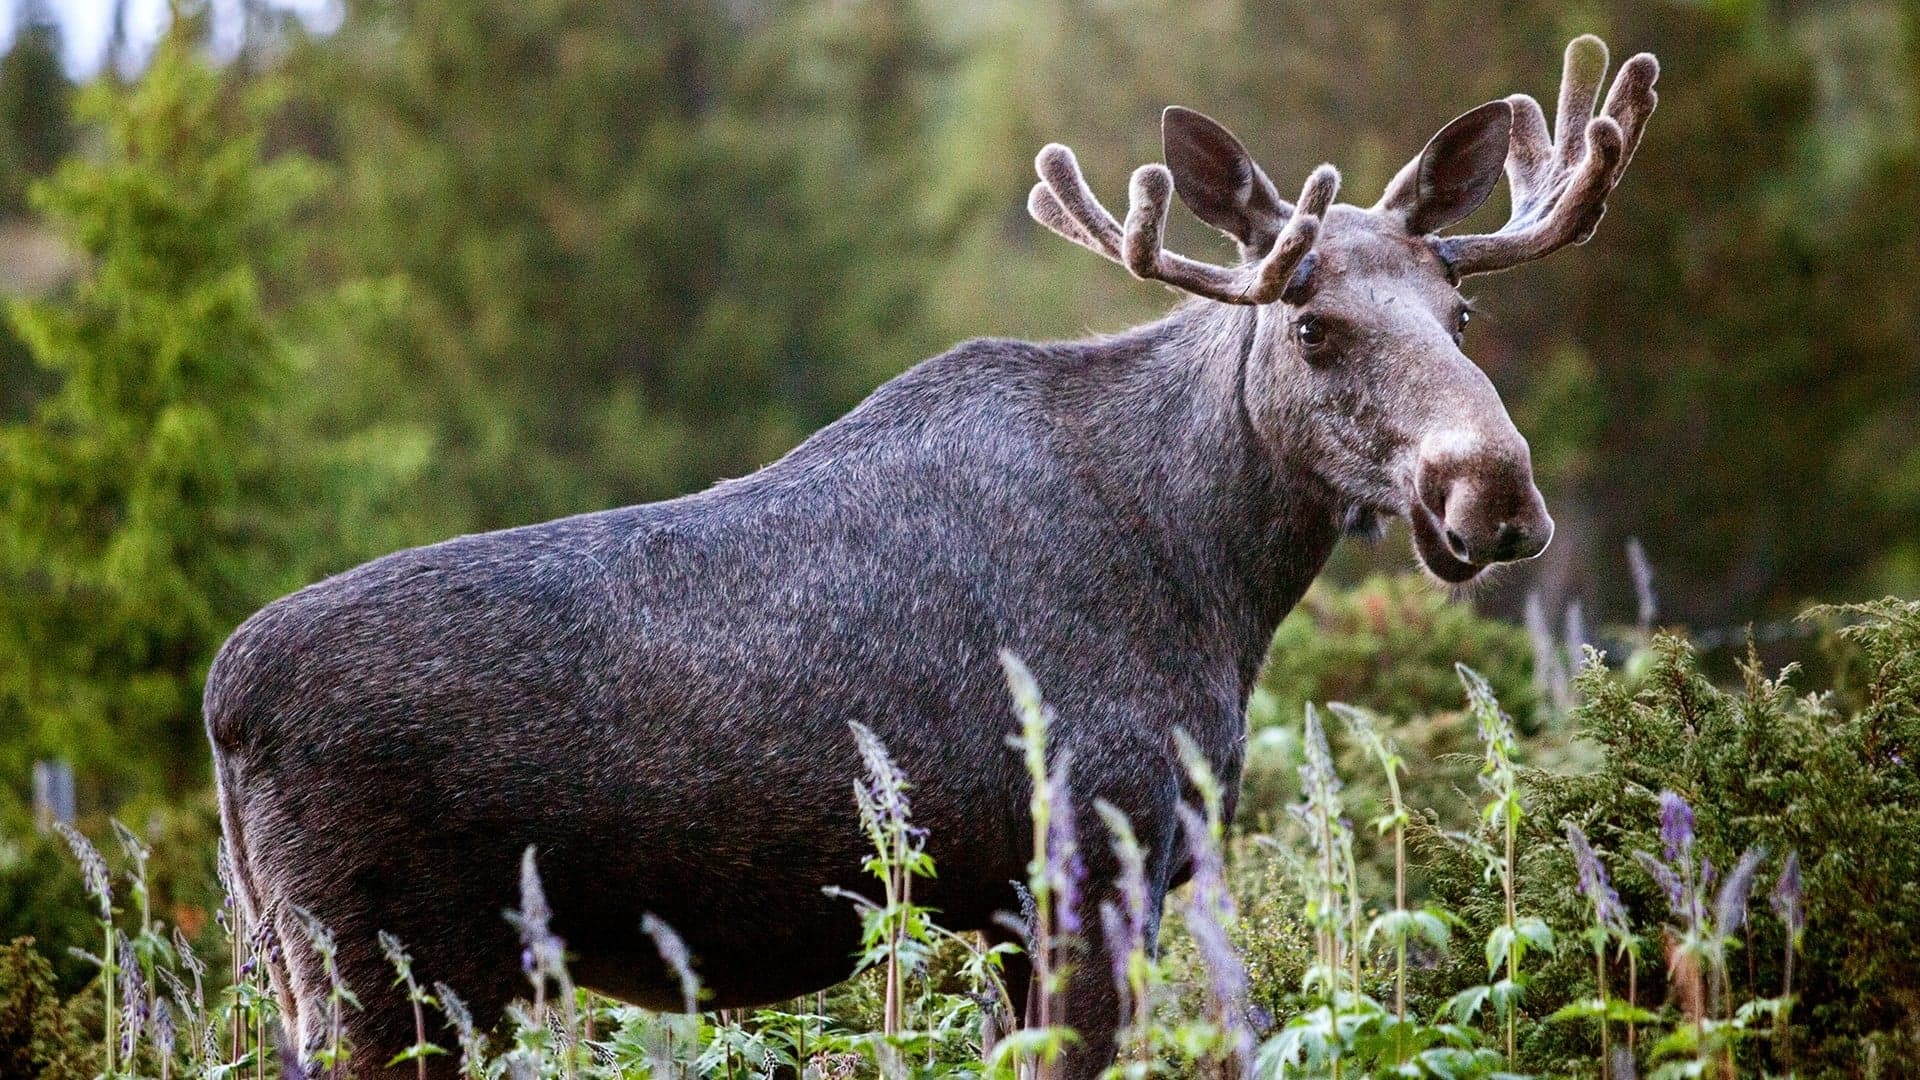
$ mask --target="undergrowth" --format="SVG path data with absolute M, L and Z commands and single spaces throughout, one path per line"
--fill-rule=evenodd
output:
M 1103 835 L 1075 835 L 1072 761 L 1047 745 L 1052 714 L 1017 658 L 1005 658 L 1018 728 L 1010 743 L 1030 770 L 1034 850 L 1014 947 L 944 930 L 915 900 L 915 882 L 936 871 L 912 815 L 912 784 L 871 731 L 855 730 L 867 777 L 854 793 L 871 845 L 872 888 L 845 896 L 865 917 L 858 976 L 834 991 L 767 1009 L 701 1013 L 697 960 L 669 926 L 649 916 L 644 927 L 679 983 L 686 1013 L 651 1013 L 575 987 L 541 887 L 538 851 L 528 850 L 514 922 L 525 946 L 526 996 L 493 1031 L 476 1027 L 458 991 L 415 967 L 403 940 L 381 940 L 412 1013 L 416 1043 L 386 1066 L 452 1065 L 465 1078 L 1048 1078 L 1071 1040 L 1058 997 L 1067 978 L 1112 978 L 1124 1013 L 1114 1077 L 1486 1077 L 1515 1074 L 1626 1077 L 1899 1075 L 1920 1053 L 1920 774 L 1920 603 L 1887 602 L 1813 616 L 1835 621 L 1836 688 L 1796 693 L 1793 669 L 1768 678 L 1752 661 L 1740 686 L 1722 690 L 1702 676 L 1684 639 L 1661 636 L 1620 672 L 1589 653 L 1568 724 L 1589 742 L 1598 766 L 1579 771 L 1540 769 L 1491 682 L 1460 665 L 1453 726 L 1472 732 L 1476 787 L 1442 808 L 1409 801 L 1430 761 L 1408 751 L 1399 719 L 1354 706 L 1302 704 L 1297 792 L 1283 815 L 1234 832 L 1224 820 L 1221 782 L 1184 740 L 1181 758 L 1199 802 L 1181 812 L 1192 883 L 1171 898 L 1157 943 L 1131 822 L 1102 804 Z M 291 1073 L 260 954 L 282 946 L 243 927 L 228 904 L 193 934 L 154 890 L 152 836 L 113 824 L 107 845 L 62 826 L 91 913 L 86 984 L 70 994 L 31 938 L 0 948 L 0 1076 L 255 1080 Z M 344 1032 L 359 995 L 333 976 L 326 1035 L 308 1067 L 362 1065 Z M 1124 873 L 1116 902 L 1079 910 L 1081 852 L 1110 844 Z M 1036 1026 L 1013 1024 L 1006 960 L 1021 947 L 1033 962 Z M 1074 970 L 1067 958 L 1094 921 L 1120 947 L 1104 970 Z M 333 932 L 309 919 L 304 946 L 330 956 Z

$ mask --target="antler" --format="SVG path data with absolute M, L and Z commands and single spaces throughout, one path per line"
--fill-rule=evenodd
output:
M 1510 220 L 1496 233 L 1447 237 L 1438 241 L 1438 252 L 1458 276 L 1498 271 L 1545 256 L 1562 247 L 1587 241 L 1605 212 L 1605 199 L 1625 172 L 1658 99 L 1653 87 L 1660 71 L 1656 58 L 1647 52 L 1636 55 L 1620 69 L 1599 116 L 1591 114 L 1609 63 L 1607 46 L 1594 35 L 1582 35 L 1567 46 L 1556 114 L 1556 127 L 1550 139 L 1541 105 L 1525 93 L 1511 96 L 1513 122 L 1506 171 L 1512 197 Z
M 1337 193 L 1340 175 L 1331 165 L 1321 164 L 1305 182 L 1299 202 L 1268 254 L 1258 262 L 1230 268 L 1193 260 L 1164 248 L 1164 230 L 1174 186 L 1168 167 L 1157 163 L 1142 166 L 1132 174 L 1124 230 L 1092 193 L 1070 148 L 1056 143 L 1045 146 L 1035 160 L 1041 181 L 1029 192 L 1028 209 L 1033 218 L 1061 236 L 1121 264 L 1141 280 L 1156 280 L 1197 295 L 1229 304 L 1264 305 L 1281 298 L 1298 265 L 1317 239 L 1321 218 Z

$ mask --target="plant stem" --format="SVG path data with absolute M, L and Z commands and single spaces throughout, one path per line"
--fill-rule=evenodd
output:
M 1609 1025 L 1607 1012 L 1608 1000 L 1608 993 L 1604 955 L 1604 944 L 1600 944 L 1595 947 L 1596 970 L 1596 980 L 1601 1008 L 1600 1024 L 1601 1036 L 1601 1080 L 1609 1080 L 1611 1069 L 1610 1062 Z
M 229 1062 L 237 1062 L 240 1058 L 244 1036 L 245 1018 L 241 1009 L 240 989 L 243 981 L 243 967 L 247 945 L 247 937 L 239 924 L 237 906 L 234 910 L 234 930 L 231 940 L 231 984 L 235 999 L 230 1016 L 231 1024 L 231 1044 Z
M 1629 970 L 1629 1005 L 1631 1010 L 1637 1010 L 1637 952 L 1629 950 L 1628 954 Z M 1628 1021 L 1628 1048 L 1630 1056 L 1634 1055 L 1637 1049 L 1637 1023 L 1630 1013 Z
M 1405 850 L 1403 816 L 1399 809 L 1398 783 L 1389 769 L 1389 780 L 1393 795 L 1396 818 L 1394 829 L 1395 861 L 1395 897 L 1396 909 L 1403 920 L 1401 932 L 1396 936 L 1396 985 L 1395 996 L 1396 1018 L 1396 1064 L 1405 1061 L 1404 1045 L 1407 938 L 1407 927 L 1404 921 L 1407 912 L 1406 899 Z
M 1350 915 L 1349 959 L 1350 965 L 1351 990 L 1357 1001 L 1361 987 L 1361 909 L 1356 862 L 1352 856 L 1350 838 L 1346 847 L 1346 866 L 1348 877 L 1348 903 Z
M 105 926 L 105 938 L 103 954 L 104 962 L 102 971 L 104 999 L 105 1061 L 104 1075 L 110 1080 L 115 1076 L 117 1069 L 118 1035 L 117 1030 L 118 1010 L 115 1003 L 115 976 L 117 968 L 116 943 L 117 931 L 109 920 Z
M 1788 1075 L 1793 1075 L 1794 1067 L 1792 1040 L 1792 1030 L 1786 1014 L 1792 1007 L 1792 990 L 1794 967 L 1794 945 L 1790 931 L 1787 941 L 1784 960 L 1784 976 L 1782 997 L 1786 1007 L 1778 1016 L 1777 1025 L 1782 1042 L 1783 1059 Z
M 426 1080 L 426 1064 L 423 1049 L 426 1042 L 425 1036 L 424 1019 L 418 992 L 409 978 L 409 994 L 415 1021 L 416 1037 L 415 1045 L 417 1074 L 420 1080 Z
M 883 1013 L 883 1034 L 890 1039 L 898 1036 L 901 1025 L 901 976 L 899 960 L 900 924 L 904 901 L 902 893 L 902 856 L 900 840 L 896 835 L 890 844 L 889 865 L 885 882 L 885 887 L 888 917 L 891 921 L 887 931 L 887 951 Z
M 1507 1061 L 1510 1067 L 1514 1064 L 1516 1053 L 1516 1012 L 1513 994 L 1517 989 L 1517 916 L 1515 894 L 1515 822 L 1511 811 L 1503 811 L 1506 820 L 1505 837 L 1505 872 L 1503 877 L 1508 935 L 1508 974 L 1509 990 L 1506 1009 L 1506 1041 Z

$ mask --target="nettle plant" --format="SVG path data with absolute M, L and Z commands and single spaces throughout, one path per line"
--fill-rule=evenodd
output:
M 1495 928 L 1488 942 L 1489 969 L 1506 977 L 1464 992 L 1431 1020 L 1408 1007 L 1409 948 L 1445 948 L 1459 920 L 1444 910 L 1408 906 L 1405 834 L 1413 815 L 1396 797 L 1372 828 L 1393 839 L 1397 872 L 1393 908 L 1368 919 L 1355 868 L 1354 837 L 1318 710 L 1307 709 L 1303 797 L 1294 814 L 1305 851 L 1285 864 L 1296 871 L 1316 940 L 1299 1011 L 1274 1019 L 1251 1008 L 1246 965 L 1232 943 L 1237 910 L 1227 867 L 1229 852 L 1273 852 L 1280 841 L 1235 848 L 1226 833 L 1224 788 L 1190 740 L 1179 740 L 1194 801 L 1181 807 L 1182 843 L 1193 874 L 1178 909 L 1188 960 L 1159 955 L 1143 877 L 1142 842 L 1125 813 L 1101 803 L 1104 838 L 1075 836 L 1071 756 L 1048 745 L 1055 718 L 1023 663 L 1003 656 L 1019 729 L 1008 741 L 1029 769 L 1034 853 L 1024 885 L 1025 911 L 1008 916 L 1018 944 L 953 933 L 914 900 L 914 884 L 938 873 L 912 816 L 911 783 L 872 731 L 854 729 L 866 776 L 852 793 L 873 852 L 865 863 L 876 887 L 864 892 L 833 890 L 862 913 L 861 978 L 835 996 L 834 1005 L 699 1014 L 698 962 L 670 926 L 648 914 L 645 929 L 682 985 L 684 1016 L 619 1005 L 576 988 L 531 847 L 523 855 L 517 907 L 504 914 L 519 934 L 527 991 L 499 1031 L 478 1031 L 458 990 L 420 975 L 403 941 L 382 932 L 379 943 L 410 1008 L 416 1042 L 378 1068 L 409 1064 L 422 1078 L 443 1059 L 463 1078 L 762 1077 L 1051 1077 L 1077 1035 L 1051 1012 L 1071 978 L 1111 978 L 1124 1011 L 1114 1078 L 1344 1075 L 1488 1076 L 1513 1066 L 1498 1037 L 1473 1025 L 1488 1001 L 1511 1031 L 1525 948 L 1551 945 L 1543 923 L 1518 917 Z M 294 1067 L 274 1041 L 280 1021 L 259 960 L 280 944 L 222 915 L 235 965 L 230 989 L 209 997 L 205 967 L 178 933 L 166 934 L 147 904 L 145 845 L 119 827 L 133 927 L 123 930 L 108 863 L 78 831 L 66 831 L 100 910 L 104 1077 L 261 1078 Z M 311 1057 L 318 1068 L 351 1075 L 358 1063 L 344 1022 L 362 1003 L 329 962 L 339 946 L 331 929 L 300 912 L 300 928 L 328 980 L 328 1039 Z M 1488 745 L 1489 836 L 1503 836 L 1519 802 L 1508 732 L 1482 680 L 1461 670 Z M 1755 1026 L 1751 1007 L 1733 1015 L 1690 1015 L 1663 1043 L 1709 1057 Z M 1108 844 L 1122 867 L 1122 890 L 1090 912 L 1083 907 L 1082 843 Z M 1379 719 L 1358 708 L 1331 706 L 1380 764 L 1394 792 L 1404 765 Z M 1713 987 L 1732 930 L 1727 887 L 1691 940 Z M 1026 1026 L 1014 1025 L 1004 964 L 1024 952 L 1046 992 L 1030 999 Z M 1117 945 L 1107 965 L 1083 965 L 1080 942 L 1092 918 Z M 1511 884 L 1498 844 L 1479 836 L 1492 879 Z M 1368 993 L 1385 979 L 1394 989 L 1390 1004 Z M 1697 878 L 1684 904 L 1699 906 Z
M 1570 778 L 1529 771 L 1501 704 L 1471 669 L 1457 672 L 1483 749 L 1478 827 L 1441 842 L 1470 873 L 1433 882 L 1454 907 L 1418 903 L 1405 884 L 1410 852 L 1437 837 L 1429 816 L 1401 801 L 1402 760 L 1388 720 L 1353 706 L 1327 707 L 1385 776 L 1388 804 L 1373 822 L 1353 823 L 1319 708 L 1305 709 L 1302 793 L 1284 834 L 1233 838 L 1226 828 L 1224 787 L 1192 743 L 1179 739 L 1188 782 L 1178 841 L 1192 873 L 1163 931 L 1145 900 L 1143 834 L 1114 806 L 1096 806 L 1103 835 L 1077 835 L 1072 760 L 1053 739 L 1055 717 L 1023 663 L 1002 657 L 1017 722 L 1009 750 L 1028 770 L 1033 856 L 1003 943 L 951 932 L 916 897 L 937 872 L 914 814 L 912 781 L 872 731 L 854 731 L 865 775 L 851 795 L 867 838 L 870 888 L 838 894 L 862 914 L 861 976 L 833 993 L 772 1009 L 701 1012 L 700 958 L 655 915 L 642 926 L 680 986 L 682 1015 L 617 1004 L 574 985 L 567 944 L 555 934 L 536 850 L 524 852 L 514 925 L 526 989 L 499 1028 L 479 1030 L 458 990 L 419 970 L 402 940 L 380 938 L 416 1041 L 375 1068 L 485 1080 L 544 1078 L 1044 1079 L 1056 1075 L 1078 1035 L 1048 1010 L 1073 979 L 1110 979 L 1121 1005 L 1120 1051 L 1109 1078 L 1486 1077 L 1521 1073 L 1653 1078 L 1825 1072 L 1843 1060 L 1806 1019 L 1849 1016 L 1832 990 L 1837 960 L 1817 927 L 1884 925 L 1897 934 L 1898 899 L 1871 908 L 1834 867 L 1860 864 L 1893 875 L 1909 850 L 1844 807 L 1804 801 L 1846 759 L 1859 774 L 1849 792 L 1883 792 L 1892 828 L 1902 826 L 1915 784 L 1910 752 L 1920 732 L 1920 604 L 1889 603 L 1855 611 L 1846 711 L 1753 674 L 1740 694 L 1700 681 L 1679 644 L 1665 638 L 1635 685 L 1590 663 L 1579 714 L 1608 753 L 1599 772 Z M 118 868 L 77 831 L 65 828 L 98 917 L 95 1048 L 66 1062 L 68 1075 L 234 1080 L 292 1074 L 264 961 L 283 943 L 223 912 L 217 922 L 234 963 L 222 988 L 183 934 L 156 918 L 144 839 L 117 825 Z M 1298 991 L 1270 1013 L 1254 1004 L 1233 883 L 1256 861 L 1285 881 L 1309 932 Z M 1790 743 L 1812 777 L 1782 782 L 1803 813 L 1785 816 L 1728 789 L 1717 761 L 1737 753 L 1768 777 Z M 366 1066 L 347 1033 L 362 996 L 333 970 L 325 990 L 331 1030 L 314 1063 L 349 1074 Z M 1392 896 L 1367 896 L 1354 865 L 1369 836 L 1393 850 Z M 1083 862 L 1093 844 L 1112 851 L 1123 888 L 1087 910 Z M 1044 975 L 1020 1028 L 1011 1014 L 1006 969 L 1019 956 Z M 344 945 L 318 920 L 300 921 L 305 946 L 326 957 Z M 1094 924 L 1117 946 L 1106 963 L 1088 964 L 1081 941 Z M 1639 780 L 1686 778 L 1694 794 L 1641 788 Z M 1438 985 L 1433 980 L 1481 970 L 1484 983 Z M 1458 944 L 1466 933 L 1484 934 L 1483 948 Z

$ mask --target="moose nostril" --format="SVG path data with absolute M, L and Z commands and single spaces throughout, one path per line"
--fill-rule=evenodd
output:
M 1495 545 L 1498 557 L 1502 559 L 1509 559 L 1519 551 L 1523 544 L 1525 537 L 1521 529 L 1511 522 L 1505 522 L 1500 527 L 1497 534 Z
M 1449 549 L 1455 557 L 1465 561 L 1469 561 L 1469 553 L 1467 545 L 1463 537 L 1454 529 L 1449 527 L 1444 531 L 1444 537 Z

